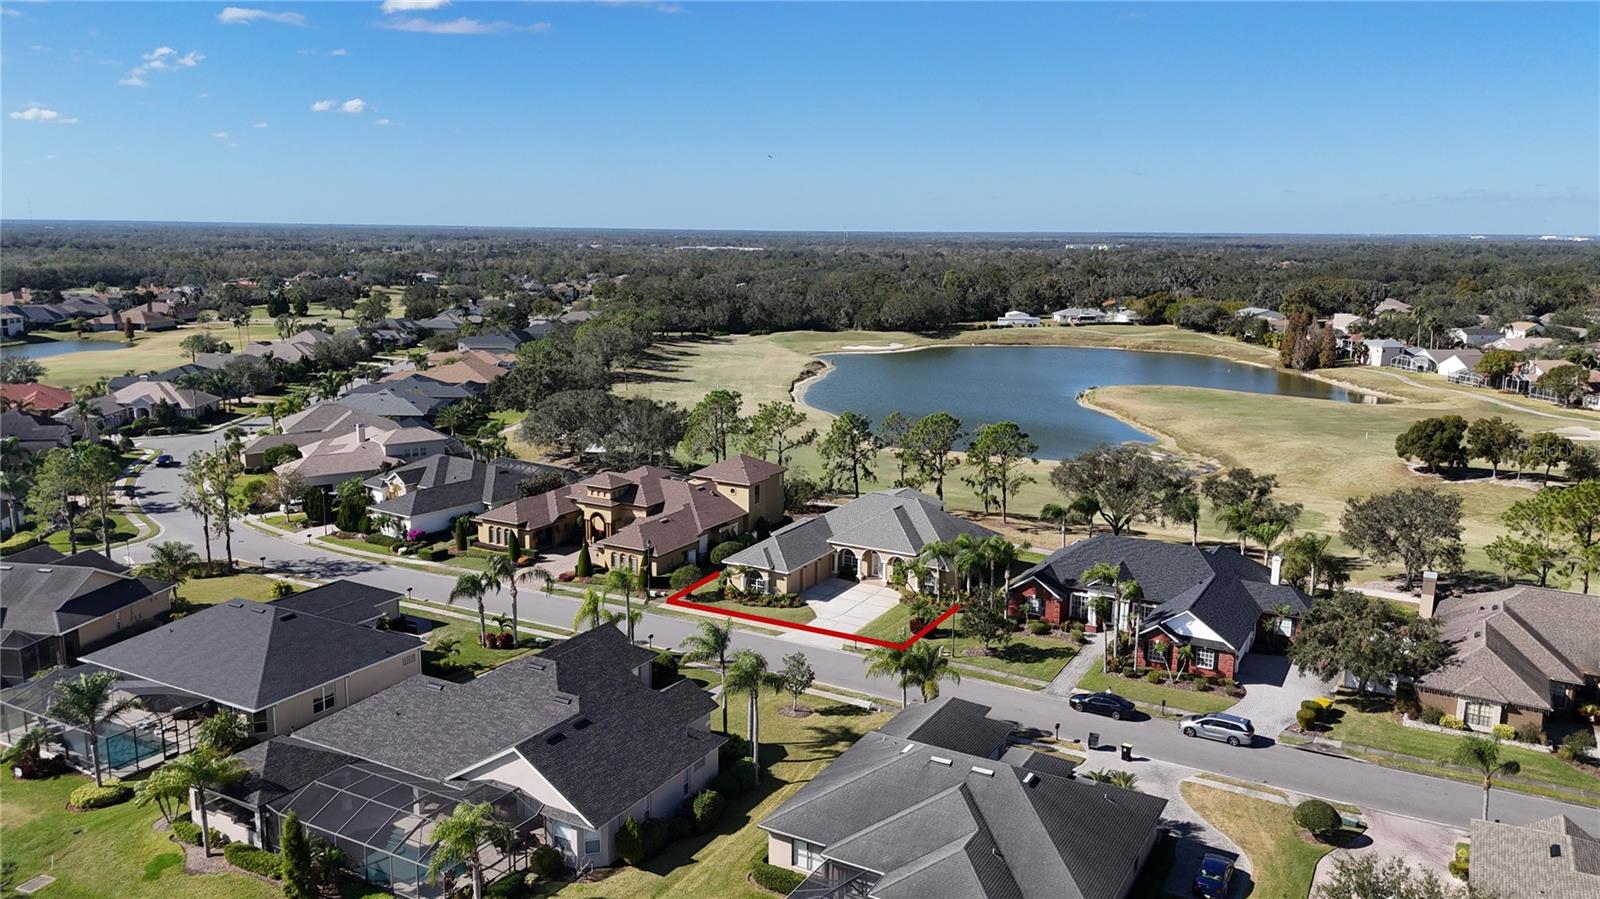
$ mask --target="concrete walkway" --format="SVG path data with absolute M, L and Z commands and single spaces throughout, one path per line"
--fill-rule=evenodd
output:
M 1080 647 L 1078 652 L 1043 691 L 1054 696 L 1068 697 L 1077 691 L 1077 683 L 1101 656 L 1103 635 L 1097 634 L 1085 634 L 1086 642 Z
M 1465 831 L 1417 819 L 1379 812 L 1364 812 L 1362 818 L 1368 829 L 1355 845 L 1335 849 L 1320 860 L 1314 873 L 1313 886 L 1329 881 L 1338 860 L 1373 855 L 1382 862 L 1391 857 L 1401 857 L 1414 869 L 1433 872 L 1449 884 L 1459 883 L 1449 873 L 1448 866 L 1454 855 L 1456 843 L 1468 839 Z

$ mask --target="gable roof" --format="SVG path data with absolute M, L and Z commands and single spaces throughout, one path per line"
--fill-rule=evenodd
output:
M 1418 685 L 1430 690 L 1543 711 L 1552 711 L 1551 682 L 1581 686 L 1588 678 L 1600 676 L 1600 605 L 1590 596 L 1534 587 L 1520 587 L 1490 593 L 1450 597 L 1441 602 L 1436 614 L 1444 638 L 1454 643 L 1456 651 L 1448 665 L 1419 679 Z
M 502 503 L 516 496 L 518 480 L 525 476 L 521 472 L 498 463 L 488 463 L 469 458 L 439 455 L 409 464 L 368 479 L 368 485 L 379 486 L 396 477 L 406 486 L 406 493 L 372 504 L 370 511 L 406 517 L 479 504 L 489 507 Z
M 0 630 L 45 636 L 65 634 L 87 623 L 171 588 L 170 583 L 153 579 L 129 577 L 126 568 L 96 552 L 87 550 L 68 557 L 46 546 L 41 546 L 0 558 Z
M 932 746 L 982 757 L 990 757 L 1005 746 L 1010 733 L 1015 727 L 1014 722 L 989 718 L 990 707 L 946 695 L 931 702 L 910 706 L 880 728 L 881 732 Z
M 838 545 L 876 549 L 903 555 L 915 555 L 928 543 L 948 541 L 965 532 L 981 539 L 995 535 L 993 531 L 944 511 L 939 501 L 911 488 L 899 488 L 869 493 L 816 517 L 793 523 L 772 533 L 769 538 L 728 557 L 725 564 L 747 566 L 785 573 L 822 557 Z
M 354 581 L 344 580 L 332 582 L 276 600 L 272 605 L 276 608 L 300 612 L 352 624 L 367 624 L 386 612 L 386 607 L 398 601 L 401 594 L 395 591 Z
M 1251 636 L 1261 616 L 1283 602 L 1297 615 L 1309 609 L 1309 598 L 1289 584 L 1272 585 L 1267 567 L 1241 556 L 1234 548 L 1225 546 L 1203 548 L 1140 538 L 1101 534 L 1058 550 L 1014 579 L 1013 585 L 1034 580 L 1059 598 L 1082 586 L 1077 579 L 1090 567 L 1103 563 L 1117 566 L 1142 588 L 1144 601 L 1155 604 L 1154 610 L 1144 618 L 1142 629 L 1154 628 L 1187 611 L 1201 621 L 1225 642 L 1216 648 L 1237 652 Z M 1208 645 L 1206 640 L 1196 640 L 1197 645 Z
M 258 806 L 292 792 L 333 771 L 359 760 L 350 756 L 289 737 L 275 737 L 234 754 L 233 758 L 242 763 L 248 773 L 244 778 L 222 788 L 220 792 L 249 806 Z
M 1471 824 L 1472 859 L 1468 878 L 1474 892 L 1503 899 L 1545 899 L 1600 895 L 1600 841 L 1567 816 L 1559 815 L 1524 825 L 1475 820 Z
M 16 409 L 10 409 L 0 412 L 0 436 L 16 438 L 19 443 L 36 445 L 49 444 L 66 445 L 71 435 L 71 428 L 67 425 L 43 416 Z
M 415 636 L 373 629 L 259 602 L 236 600 L 217 604 L 85 656 L 83 661 L 200 695 L 246 711 L 256 711 L 394 656 L 418 651 L 422 642 Z

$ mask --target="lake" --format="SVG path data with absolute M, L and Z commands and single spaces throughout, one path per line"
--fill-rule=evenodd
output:
M 128 344 L 122 341 L 86 340 L 70 337 L 65 339 L 22 344 L 0 348 L 0 356 L 38 359 L 84 351 L 108 351 L 128 348 Z
M 1150 436 L 1114 418 L 1079 405 L 1075 396 L 1091 387 L 1119 385 L 1169 385 L 1201 387 L 1337 401 L 1363 401 L 1362 395 L 1310 378 L 1213 357 L 1184 354 L 1073 347 L 1011 346 L 1003 347 L 941 347 L 911 352 L 875 354 L 833 354 L 825 357 L 835 368 L 804 390 L 806 403 L 834 414 L 855 410 L 876 422 L 896 410 L 914 419 L 941 410 L 962 419 L 969 433 L 979 425 L 1002 420 L 1015 421 L 1039 446 L 1040 458 L 1069 458 L 1100 443 L 1154 442 Z

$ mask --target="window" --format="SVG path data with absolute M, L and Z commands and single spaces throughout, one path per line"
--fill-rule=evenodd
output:
M 601 849 L 601 839 L 598 833 L 584 831 L 584 853 L 587 855 L 592 855 L 600 853 Z
M 1217 655 L 1216 650 L 1198 647 L 1194 648 L 1194 658 L 1193 662 L 1195 667 L 1215 670 L 1217 662 Z
M 337 702 L 335 686 L 326 684 L 313 699 L 313 714 L 321 714 L 335 707 Z
M 1488 729 L 1499 722 L 1499 706 L 1489 703 L 1468 701 L 1465 706 L 1464 721 L 1470 727 L 1484 729 Z
M 1028 598 L 1028 605 L 1029 613 L 1036 617 L 1042 616 L 1043 612 L 1043 600 L 1036 594 Z
M 1160 642 L 1152 640 L 1147 642 L 1145 653 L 1147 661 L 1152 662 L 1158 661 L 1165 664 L 1167 657 L 1167 653 L 1170 644 L 1164 640 Z
M 794 853 L 794 862 L 795 866 L 807 871 L 815 871 L 822 863 L 821 853 L 822 847 L 797 839 L 793 841 Z
M 251 718 L 251 730 L 252 734 L 262 734 L 270 732 L 270 710 L 262 710 L 253 714 Z
M 682 794 L 686 796 L 689 794 L 690 786 L 690 770 L 686 768 L 683 775 Z
M 753 502 L 759 502 L 760 498 L 761 490 L 760 485 L 755 485 L 753 488 Z

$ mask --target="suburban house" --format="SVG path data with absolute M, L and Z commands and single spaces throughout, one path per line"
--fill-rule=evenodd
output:
M 1168 665 L 1174 646 L 1190 645 L 1193 649 L 1192 667 L 1196 672 L 1231 678 L 1260 635 L 1272 633 L 1292 638 L 1297 618 L 1309 608 L 1310 597 L 1280 579 L 1281 561 L 1275 556 L 1270 567 L 1247 558 L 1230 546 L 1206 547 L 1102 534 L 1062 548 L 1014 579 L 1009 586 L 1010 612 L 1059 624 L 1065 620 L 1085 621 L 1087 631 L 1103 630 L 1113 620 L 1117 629 L 1137 632 L 1136 663 L 1141 666 Z M 1099 565 L 1110 565 L 1120 572 L 1114 582 L 1083 582 L 1084 573 Z M 1120 598 L 1117 583 L 1137 581 L 1142 595 L 1132 602 Z M 1103 620 L 1095 609 L 1099 598 L 1111 599 L 1111 621 Z
M 1241 318 L 1257 318 L 1272 323 L 1286 322 L 1286 318 L 1281 312 L 1263 307 L 1248 306 L 1238 310 L 1234 316 Z
M 279 424 L 279 433 L 261 434 L 245 445 L 242 451 L 242 462 L 247 469 L 258 470 L 266 466 L 266 452 L 276 446 L 287 446 L 301 447 L 327 439 L 351 433 L 360 424 L 371 430 L 393 429 L 398 423 L 391 419 L 348 406 L 339 401 L 319 403 L 293 415 L 285 417 Z M 418 419 L 407 424 L 420 424 L 422 420 Z
M 1552 723 L 1573 718 L 1580 703 L 1600 701 L 1600 604 L 1591 596 L 1529 586 L 1446 598 L 1436 604 L 1430 583 L 1425 583 L 1418 614 L 1438 620 L 1443 638 L 1455 643 L 1455 653 L 1448 665 L 1416 681 L 1419 702 L 1460 718 L 1470 728 L 1486 732 L 1501 722 L 1517 728 L 1531 723 L 1547 731 Z
M 451 384 L 413 372 L 407 372 L 403 378 L 359 385 L 350 389 L 338 399 L 342 405 L 372 414 L 396 419 L 417 418 L 430 418 L 446 405 L 474 395 L 480 391 L 481 385 L 475 383 Z
M 1334 329 L 1338 335 L 1348 335 L 1354 332 L 1358 332 L 1366 322 L 1362 316 L 1346 313 L 1335 313 L 1327 319 L 1326 324 Z
M 468 385 L 480 387 L 497 379 L 508 371 L 509 363 L 502 363 L 502 357 L 488 350 L 475 350 L 455 355 L 454 361 L 415 371 L 398 372 L 382 379 L 387 383 L 406 383 L 426 380 L 448 385 Z
M 26 316 L 6 309 L 5 311 L 0 311 L 0 336 L 8 338 L 16 338 L 24 336 L 27 332 L 28 321 Z
M 1509 322 L 1501 328 L 1501 333 L 1508 338 L 1524 338 L 1538 335 L 1543 331 L 1543 327 L 1539 322 L 1522 320 Z
M 832 576 L 866 580 L 888 578 L 894 568 L 917 558 L 928 544 L 950 541 L 963 534 L 982 540 L 995 535 L 988 528 L 946 512 L 940 501 L 911 488 L 898 488 L 866 494 L 826 513 L 779 528 L 767 539 L 729 556 L 724 563 L 744 569 L 744 589 L 752 592 L 799 593 Z M 930 566 L 938 573 L 934 583 L 911 586 L 937 593 L 954 586 L 954 574 L 944 562 L 932 561 Z
M 1452 341 L 1466 347 L 1482 347 L 1499 339 L 1503 336 L 1499 330 L 1493 328 L 1481 326 L 1470 326 L 1449 329 L 1446 336 Z
M 529 476 L 528 463 L 504 459 L 487 462 L 457 456 L 438 455 L 380 473 L 364 481 L 374 500 L 367 513 L 400 534 L 415 530 L 430 534 L 447 530 L 456 517 L 484 512 L 516 498 L 518 483 Z
M 1366 355 L 1366 364 L 1377 367 L 1390 366 L 1397 358 L 1406 354 L 1408 348 L 1404 342 L 1386 338 L 1364 340 L 1363 344 Z
M 68 389 L 32 382 L 0 385 L 0 396 L 11 406 L 41 414 L 48 414 L 56 412 L 71 404 L 74 395 Z
M 1476 386 L 1485 386 L 1488 382 L 1488 377 L 1477 372 L 1476 367 L 1483 357 L 1483 351 L 1472 349 L 1459 349 L 1447 351 L 1430 351 L 1438 360 L 1435 371 L 1453 383 L 1461 383 Z
M 790 896 L 969 899 L 1125 899 L 1160 837 L 1166 799 L 1060 773 L 1060 760 L 1022 749 L 1000 761 L 941 742 L 893 734 L 898 719 L 919 709 L 902 712 L 883 729 L 865 735 L 758 824 L 767 834 L 767 862 L 807 874 L 807 880 Z M 953 716 L 949 723 L 918 728 L 959 737 L 969 711 L 945 704 L 934 717 Z
M 203 609 L 82 657 L 85 663 L 165 686 L 240 712 L 250 723 L 251 732 L 257 739 L 286 734 L 419 673 L 423 640 L 413 635 L 379 629 L 269 603 L 233 600 Z
M 352 429 L 342 434 L 300 446 L 301 457 L 275 466 L 274 471 L 281 473 L 292 472 L 300 475 L 309 487 L 334 486 L 354 477 L 364 478 L 387 467 L 452 451 L 460 446 L 455 440 L 429 427 L 391 424 L 386 427 L 370 427 L 357 422 Z
M 1051 317 L 1056 324 L 1075 325 L 1101 323 L 1106 316 L 1098 309 L 1078 307 L 1070 307 L 1053 312 Z
M 738 455 L 694 471 L 685 479 L 657 467 L 643 466 L 624 472 L 602 472 L 569 486 L 511 502 L 478 516 L 478 543 L 495 548 L 507 546 L 513 534 L 525 548 L 546 547 L 581 540 L 591 544 L 595 563 L 636 572 L 649 559 L 650 576 L 664 576 L 685 563 L 700 563 L 716 542 L 779 522 L 783 517 L 783 467 L 755 457 Z
M 1140 322 L 1143 316 L 1138 311 L 1128 307 L 1116 300 L 1106 300 L 1101 304 L 1104 311 L 1104 322 L 1114 324 L 1136 324 Z
M 261 341 L 248 343 L 238 351 L 242 354 L 256 356 L 270 356 L 284 363 L 295 364 L 309 359 L 315 347 L 332 339 L 332 335 L 320 329 L 310 328 L 278 341 Z
M 474 350 L 481 350 L 493 352 L 514 353 L 519 345 L 538 339 L 544 335 L 521 329 L 509 331 L 458 337 L 457 350 L 462 353 Z
M 202 390 L 183 387 L 169 381 L 155 380 L 146 375 L 112 389 L 105 395 L 94 399 L 88 431 L 90 436 L 96 436 L 101 430 L 120 427 L 138 420 L 157 418 L 162 408 L 179 417 L 195 419 L 205 417 L 220 408 L 221 398 Z M 55 420 L 69 425 L 77 432 L 82 430 L 78 411 L 70 407 L 56 414 Z
M 58 447 L 65 447 L 71 444 L 73 430 L 70 425 L 54 419 L 17 409 L 8 409 L 0 413 L 0 437 L 15 438 L 22 449 L 32 452 L 41 452 Z
M 1041 323 L 1039 317 L 1016 310 L 1011 310 L 996 319 L 995 326 L 1000 327 L 1039 327 Z
M 1499 349 L 1522 353 L 1533 352 L 1544 348 L 1555 342 L 1552 338 L 1542 337 L 1525 336 L 1523 337 L 1503 337 L 1486 345 L 1485 349 Z
M 1600 895 L 1600 840 L 1564 814 L 1522 825 L 1478 819 L 1471 823 L 1471 852 L 1468 879 L 1473 895 L 1511 899 L 1535 899 L 1539 897 L 1591 897 Z
M 416 675 L 300 729 L 291 740 L 277 739 L 240 755 L 253 776 L 211 810 L 233 816 L 224 833 L 246 831 L 250 842 L 274 845 L 280 817 L 292 809 L 313 835 L 346 849 L 352 869 L 402 895 L 443 895 L 425 876 L 432 826 L 462 801 L 491 802 L 523 846 L 509 858 L 486 848 L 493 877 L 516 867 L 534 840 L 557 848 L 571 867 L 609 865 L 616 860 L 615 834 L 626 819 L 668 818 L 716 777 L 723 738 L 707 727 L 716 702 L 691 679 L 657 690 L 649 682 L 654 651 L 630 643 L 617 628 L 603 627 L 578 634 L 539 654 L 520 657 L 463 684 Z
M 400 607 L 401 595 L 397 592 L 353 581 L 346 580 L 329 583 L 276 600 L 272 607 L 316 616 L 321 618 L 370 627 L 378 627 L 380 621 L 397 621 L 403 617 Z
M 415 345 L 421 337 L 418 324 L 408 319 L 386 318 L 372 324 L 356 326 L 363 337 L 376 346 L 387 348 L 403 348 Z
M 464 310 L 457 308 L 453 308 L 444 311 L 433 317 L 417 321 L 416 324 L 430 333 L 454 334 L 467 324 L 481 321 L 481 316 L 477 317 L 471 316 Z
M 1377 304 L 1374 309 L 1374 315 L 1380 316 L 1388 313 L 1399 314 L 1408 314 L 1412 312 L 1413 306 L 1402 301 L 1390 298 L 1383 301 Z
M 89 323 L 89 330 L 99 332 L 104 331 L 117 332 L 123 331 L 131 325 L 134 330 L 152 332 L 172 330 L 179 324 L 174 318 L 150 310 L 141 305 L 125 311 L 114 311 L 106 315 L 92 319 Z
M 129 575 L 127 567 L 112 561 L 96 551 L 86 550 L 67 556 L 45 545 L 7 555 L 0 563 L 0 686 L 20 683 L 42 670 L 75 662 L 80 653 L 153 625 L 171 608 L 173 584 Z

